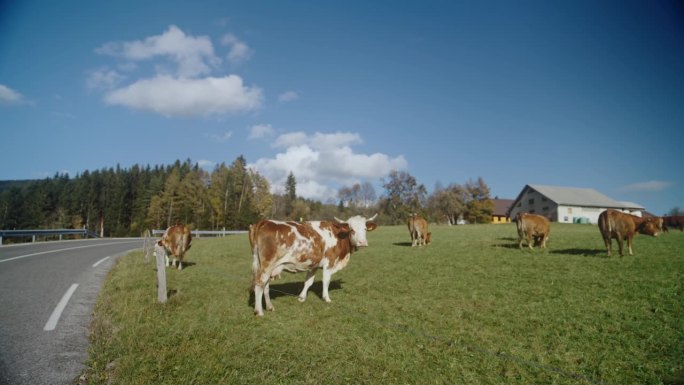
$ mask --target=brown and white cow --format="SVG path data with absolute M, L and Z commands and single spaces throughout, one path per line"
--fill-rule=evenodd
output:
M 291 272 L 307 271 L 306 280 L 298 298 L 301 302 L 305 301 L 308 289 L 314 283 L 316 269 L 323 269 L 323 299 L 327 302 L 331 302 L 328 289 L 332 275 L 346 266 L 353 251 L 360 247 L 368 246 L 366 232 L 374 230 L 377 226 L 373 221 L 378 214 L 368 219 L 362 216 L 354 216 L 345 221 L 335 218 L 338 223 L 329 221 L 317 221 L 303 222 L 263 220 L 250 227 L 250 242 L 252 246 L 253 262 L 253 284 L 255 296 L 254 313 L 259 316 L 263 316 L 262 297 L 264 298 L 267 310 L 274 310 L 269 294 L 269 281 L 284 270 Z
M 166 257 L 166 266 L 170 266 L 175 267 L 175 263 L 178 262 L 178 270 L 182 270 L 182 261 L 186 252 L 190 249 L 192 237 L 190 229 L 183 225 L 178 224 L 168 228 L 155 246 L 155 255 L 158 253 L 163 253 Z M 169 252 L 173 257 L 173 261 L 170 261 Z
M 431 234 L 428 230 L 428 224 L 426 220 L 416 214 L 412 214 L 409 218 L 407 223 L 411 238 L 412 242 L 412 247 L 429 244 L 431 241 Z
M 545 217 L 540 215 L 525 213 L 518 213 L 515 220 L 519 237 L 518 243 L 520 250 L 522 247 L 523 239 L 526 239 L 529 248 L 533 250 L 533 244 L 540 244 L 541 248 L 546 248 L 546 243 L 549 237 L 550 229 L 549 220 Z
M 611 209 L 609 209 L 599 214 L 598 226 L 607 249 L 608 256 L 611 256 L 612 242 L 613 237 L 617 240 L 620 256 L 623 256 L 623 240 L 627 240 L 629 255 L 633 255 L 632 245 L 634 234 L 639 233 L 653 236 L 657 236 L 662 232 L 663 226 L 663 219 L 659 217 L 650 217 L 644 218 L 635 216 Z
M 663 219 L 663 230 L 668 232 L 669 228 L 677 228 L 681 231 L 684 231 L 684 216 L 664 216 Z

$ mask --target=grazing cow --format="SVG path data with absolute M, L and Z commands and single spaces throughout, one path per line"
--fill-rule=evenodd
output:
M 316 270 L 323 269 L 323 299 L 327 302 L 331 302 L 328 289 L 332 274 L 344 268 L 349 261 L 352 252 L 358 248 L 369 246 L 365 234 L 378 226 L 372 222 L 378 214 L 368 219 L 362 216 L 354 216 L 345 221 L 335 218 L 338 223 L 329 221 L 289 222 L 270 220 L 263 220 L 250 227 L 249 235 L 253 257 L 253 285 L 255 296 L 254 313 L 263 317 L 262 296 L 264 297 L 266 309 L 271 311 L 274 309 L 269 296 L 269 280 L 285 270 L 291 272 L 307 271 L 307 276 L 302 290 L 298 298 L 300 302 L 305 301 L 308 289 L 313 284 Z
M 157 252 L 163 252 L 166 257 L 166 266 L 170 266 L 175 267 L 176 260 L 178 262 L 178 270 L 182 270 L 182 261 L 186 252 L 190 249 L 192 237 L 190 229 L 183 225 L 177 224 L 167 229 L 155 247 L 155 256 Z M 173 261 L 170 261 L 169 256 L 169 252 L 173 257 Z
M 431 234 L 428 230 L 428 224 L 426 220 L 416 214 L 414 214 L 409 217 L 408 222 L 408 227 L 410 234 L 412 242 L 412 247 L 415 247 L 417 245 L 428 245 L 431 241 Z
M 652 217 L 644 218 L 635 216 L 611 209 L 609 209 L 599 214 L 598 226 L 607 249 L 608 256 L 611 256 L 612 242 L 612 238 L 616 239 L 618 244 L 620 257 L 623 255 L 623 240 L 627 240 L 629 255 L 633 255 L 632 245 L 634 234 L 639 233 L 654 236 L 658 236 L 662 231 L 663 225 L 663 219 L 659 217 Z
M 526 239 L 529 248 L 533 250 L 533 244 L 532 239 L 534 239 L 534 244 L 540 244 L 542 248 L 546 248 L 546 243 L 549 237 L 550 229 L 549 221 L 546 217 L 534 214 L 522 213 L 518 213 L 516 216 L 516 224 L 519 237 L 519 248 L 522 249 L 523 239 Z
M 663 219 L 663 230 L 667 232 L 669 228 L 677 228 L 681 230 L 679 231 L 684 231 L 684 216 L 679 215 L 681 216 L 664 216 Z

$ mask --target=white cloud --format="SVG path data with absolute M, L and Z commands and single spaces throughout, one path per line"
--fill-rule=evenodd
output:
M 203 159 L 198 161 L 197 162 L 198 166 L 206 170 L 210 170 L 213 169 L 216 164 L 217 163 L 212 161 Z
M 227 131 L 222 134 L 205 134 L 213 140 L 217 142 L 226 142 L 232 138 L 233 132 L 231 131 Z
M 161 34 L 126 42 L 109 42 L 96 49 L 96 53 L 125 59 L 126 62 L 117 64 L 117 68 L 127 76 L 107 67 L 92 71 L 85 82 L 90 89 L 105 91 L 104 102 L 110 105 L 118 105 L 157 113 L 168 117 L 183 116 L 205 116 L 247 112 L 257 110 L 262 106 L 263 98 L 262 90 L 255 86 L 245 86 L 240 76 L 234 75 L 211 76 L 212 70 L 217 70 L 222 61 L 215 53 L 211 39 L 206 36 L 194 36 L 187 34 L 174 24 Z M 236 61 L 245 60 L 252 54 L 248 46 L 231 34 L 223 37 L 224 44 L 230 46 L 229 58 Z M 151 77 L 135 78 L 134 71 L 138 70 L 137 63 L 146 60 L 151 62 L 154 73 Z M 127 78 L 134 79 L 123 87 L 121 82 Z
M 278 99 L 281 102 L 288 102 L 293 101 L 299 99 L 299 95 L 297 92 L 291 91 L 287 91 L 279 96 Z
M 104 67 L 97 70 L 91 71 L 88 76 L 86 80 L 86 84 L 89 89 L 94 90 L 109 90 L 113 89 L 121 83 L 125 78 L 125 77 L 117 72 L 106 67 Z
M 635 192 L 645 191 L 648 192 L 659 192 L 669 188 L 672 184 L 671 182 L 663 181 L 657 181 L 653 180 L 655 181 L 650 181 L 634 183 L 623 187 L 620 189 L 624 191 Z
M 121 105 L 137 109 L 152 111 L 165 116 L 185 116 L 200 115 L 205 116 L 217 114 L 245 112 L 259 108 L 262 102 L 262 91 L 258 88 L 245 87 L 241 78 L 235 74 L 223 77 L 209 77 L 198 79 L 189 79 L 160 76 L 150 79 L 144 79 L 125 87 L 112 91 L 105 96 L 105 103 L 112 105 Z
M 270 124 L 263 124 L 261 125 L 255 125 L 250 128 L 250 134 L 248 139 L 258 139 L 273 135 L 275 131 Z
M 25 100 L 22 94 L 4 85 L 0 84 L 0 104 L 20 104 Z
M 252 56 L 253 52 L 245 43 L 232 34 L 227 34 L 222 37 L 221 43 L 231 48 L 227 56 L 229 62 L 235 65 L 239 64 L 247 60 Z
M 178 67 L 176 73 L 179 77 L 193 77 L 210 74 L 211 68 L 221 64 L 221 59 L 215 55 L 213 45 L 209 37 L 205 36 L 196 37 L 187 35 L 175 25 L 171 25 L 163 34 L 149 37 L 142 41 L 121 42 L 109 42 L 95 50 L 100 54 L 121 57 L 134 61 L 148 60 L 159 56 L 166 57 L 176 63 Z
M 281 147 L 285 148 L 284 152 L 276 154 L 274 158 L 263 158 L 258 160 L 250 166 L 268 179 L 275 190 L 284 185 L 288 174 L 292 171 L 297 181 L 297 194 L 306 198 L 325 200 L 336 197 L 337 191 L 332 185 L 348 185 L 365 180 L 377 180 L 388 175 L 390 171 L 406 169 L 407 163 L 402 155 L 393 158 L 385 154 L 378 153 L 370 154 L 359 154 L 354 152 L 350 145 L 362 143 L 361 137 L 354 133 L 336 133 L 330 134 L 316 133 L 310 136 L 301 131 L 282 135 L 277 138 L 274 147 Z
M 295 132 L 291 133 L 280 135 L 272 145 L 274 147 L 284 147 L 284 148 L 296 146 L 306 143 L 309 139 L 307 135 L 303 132 Z

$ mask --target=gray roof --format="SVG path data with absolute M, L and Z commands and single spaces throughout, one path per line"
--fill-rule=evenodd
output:
M 630 202 L 621 202 L 614 200 L 599 192 L 590 188 L 582 188 L 562 187 L 539 185 L 527 185 L 531 188 L 537 191 L 551 200 L 558 204 L 563 205 L 609 208 L 634 209 L 643 209 L 643 207 Z

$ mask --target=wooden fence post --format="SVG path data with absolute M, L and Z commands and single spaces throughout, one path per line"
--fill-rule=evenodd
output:
M 166 251 L 164 247 L 159 245 L 156 242 L 154 248 L 155 252 L 157 272 L 158 288 L 158 301 L 161 303 L 165 303 L 167 300 L 166 275 L 165 273 L 166 263 Z

